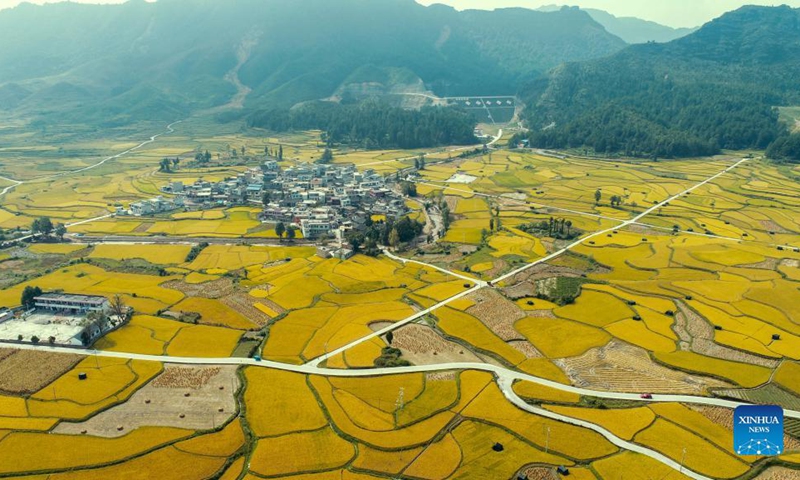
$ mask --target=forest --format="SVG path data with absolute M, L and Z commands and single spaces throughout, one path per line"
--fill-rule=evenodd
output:
M 765 149 L 778 139 L 783 139 L 772 151 L 787 157 L 792 143 L 779 119 L 778 107 L 799 104 L 797 79 L 800 75 L 799 13 L 787 7 L 772 8 L 744 7 L 708 24 L 692 35 L 666 44 L 635 45 L 605 59 L 565 64 L 553 70 L 548 77 L 528 85 L 523 95 L 527 100 L 525 116 L 531 132 L 525 136 L 532 146 L 542 148 L 577 148 L 603 155 L 615 154 L 638 157 L 684 157 L 714 155 L 722 150 Z
M 316 129 L 325 131 L 325 138 L 329 144 L 344 144 L 366 149 L 403 149 L 426 148 L 447 145 L 461 145 L 474 144 L 478 142 L 474 135 L 475 122 L 469 114 L 459 109 L 444 107 L 426 107 L 416 111 L 390 106 L 374 100 L 369 100 L 359 104 L 345 105 L 329 102 L 312 102 L 290 109 L 277 108 L 256 112 L 249 117 L 249 126 L 277 132 Z

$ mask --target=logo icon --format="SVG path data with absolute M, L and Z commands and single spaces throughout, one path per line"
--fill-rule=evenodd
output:
M 753 455 L 773 456 L 782 454 L 784 450 L 784 422 L 783 409 L 778 406 L 749 405 L 737 407 L 734 412 L 734 450 L 736 454 L 744 456 Z

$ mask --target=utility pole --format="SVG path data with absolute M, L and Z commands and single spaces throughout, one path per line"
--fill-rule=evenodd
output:
M 545 448 L 545 453 L 549 453 L 549 444 L 550 430 L 550 426 L 545 426 L 546 441 Z
M 683 469 L 684 467 L 687 450 L 685 446 L 682 451 L 682 458 L 681 460 L 679 473 L 683 473 Z

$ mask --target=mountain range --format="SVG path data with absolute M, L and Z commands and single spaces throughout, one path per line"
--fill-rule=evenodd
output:
M 516 94 L 519 85 L 532 81 L 560 63 L 603 57 L 625 48 L 625 42 L 608 32 L 585 12 L 571 9 L 548 13 L 525 9 L 475 10 L 459 12 L 443 5 L 422 6 L 411 0 L 161 0 L 154 3 L 132 0 L 122 5 L 94 5 L 61 3 L 39 6 L 24 4 L 0 13 L 0 111 L 48 123 L 88 122 L 107 126 L 124 124 L 143 119 L 173 119 L 229 103 L 246 111 L 267 107 L 286 107 L 316 99 L 356 100 L 374 95 L 399 94 L 410 98 L 431 94 L 441 96 Z
M 556 68 L 524 91 L 527 104 L 525 116 L 531 129 L 529 138 L 534 146 L 552 148 L 582 148 L 605 154 L 617 153 L 638 156 L 686 156 L 714 154 L 723 149 L 765 148 L 787 133 L 775 107 L 800 105 L 800 8 L 747 6 L 726 14 L 687 36 L 664 44 L 651 43 L 631 46 L 606 58 L 567 63 Z
M 604 10 L 585 8 L 581 8 L 610 33 L 617 36 L 629 44 L 634 44 L 652 42 L 665 43 L 683 37 L 697 30 L 697 28 L 674 28 L 650 21 L 634 17 L 618 17 Z M 566 8 L 576 9 L 580 8 L 554 5 L 538 7 L 537 11 L 552 12 Z

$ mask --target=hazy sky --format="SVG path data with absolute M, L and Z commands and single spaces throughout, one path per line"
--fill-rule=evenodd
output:
M 726 12 L 747 4 L 774 5 L 786 4 L 800 8 L 800 0 L 769 1 L 757 0 L 748 1 L 734 0 L 571 0 L 567 1 L 545 0 L 418 0 L 421 4 L 444 3 L 460 9 L 476 8 L 487 9 L 515 6 L 534 8 L 544 5 L 564 3 L 606 10 L 618 16 L 635 16 L 675 27 L 698 26 Z M 81 3 L 123 3 L 125 0 L 72 0 Z M 18 5 L 23 0 L 0 0 L 0 9 Z M 34 3 L 45 3 L 61 0 L 28 0 Z
M 795 7 L 800 7 L 800 0 L 769 1 L 755 0 L 750 1 L 734 0 L 565 0 L 561 1 L 547 0 L 417 0 L 422 4 L 441 3 L 451 5 L 459 9 L 472 8 L 488 9 L 515 6 L 537 8 L 544 5 L 559 4 L 577 5 L 588 8 L 595 8 L 605 10 L 617 16 L 632 16 L 654 21 L 675 27 L 689 27 L 698 26 L 726 12 L 747 4 L 772 5 L 786 4 Z

